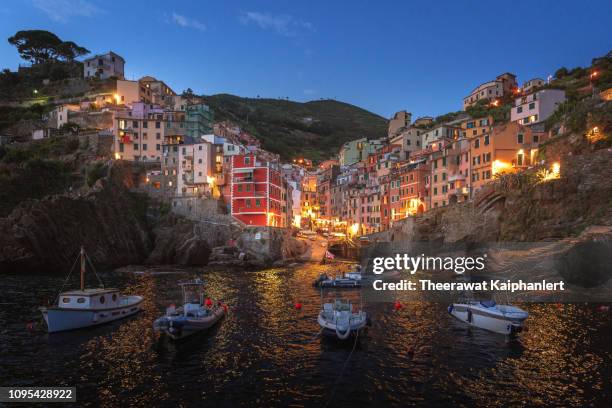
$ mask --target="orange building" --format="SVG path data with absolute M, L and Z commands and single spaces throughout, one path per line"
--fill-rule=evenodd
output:
M 527 168 L 535 164 L 537 157 L 538 145 L 544 140 L 544 135 L 532 132 L 531 128 L 511 122 L 495 126 L 490 134 L 484 134 L 470 139 L 471 147 L 471 181 L 473 193 L 477 191 L 485 184 L 491 181 L 496 174 L 515 171 Z

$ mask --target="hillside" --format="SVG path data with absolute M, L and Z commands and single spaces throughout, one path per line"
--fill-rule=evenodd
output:
M 282 159 L 288 160 L 298 156 L 303 156 L 317 161 L 325 159 L 335 154 L 344 142 L 362 137 L 373 139 L 385 136 L 387 131 L 387 119 L 360 108 L 349 104 L 332 100 L 324 100 L 302 103 L 284 100 L 244 98 L 227 94 L 218 94 L 206 97 L 206 101 L 215 113 L 215 121 L 230 120 L 236 123 L 255 136 L 262 142 L 264 148 L 281 155 Z

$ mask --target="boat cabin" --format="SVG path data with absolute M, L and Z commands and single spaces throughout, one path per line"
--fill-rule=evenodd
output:
M 76 309 L 107 309 L 121 306 L 121 297 L 117 289 L 87 289 L 60 293 L 58 304 L 59 308 Z

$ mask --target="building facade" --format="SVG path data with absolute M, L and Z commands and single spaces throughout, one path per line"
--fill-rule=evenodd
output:
M 105 54 L 96 55 L 83 61 L 84 73 L 84 78 L 94 78 L 107 79 L 115 76 L 118 79 L 124 79 L 124 70 L 125 60 L 117 54 L 111 51 Z

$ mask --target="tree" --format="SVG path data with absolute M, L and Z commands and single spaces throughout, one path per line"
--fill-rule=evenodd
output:
M 555 78 L 559 79 L 564 77 L 568 75 L 568 69 L 564 67 L 560 68 L 555 72 Z
M 76 58 L 90 53 L 90 51 L 83 47 L 79 46 L 75 43 L 71 41 L 61 42 L 57 48 L 56 52 L 58 57 L 63 59 L 68 62 L 72 62 Z
M 54 59 L 57 53 L 57 47 L 63 42 L 56 35 L 48 31 L 42 30 L 28 30 L 24 31 L 19 31 L 13 36 L 8 38 L 8 42 L 12 45 L 16 46 L 21 57 L 36 64 L 45 62 L 51 59 Z
M 71 41 L 63 41 L 56 35 L 48 31 L 42 30 L 26 30 L 24 31 L 19 31 L 13 36 L 8 38 L 8 42 L 16 47 L 22 58 L 35 64 L 39 64 L 45 62 L 63 60 L 71 63 L 75 58 L 88 54 L 90 51 L 82 47 Z

